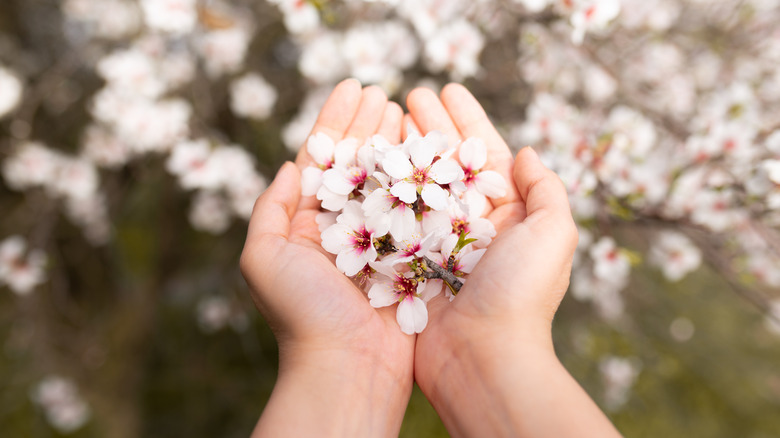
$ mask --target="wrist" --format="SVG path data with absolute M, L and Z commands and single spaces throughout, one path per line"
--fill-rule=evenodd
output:
M 280 347 L 280 363 L 278 379 L 272 395 L 255 432 L 257 436 L 278 436 L 281 431 L 283 435 L 352 436 L 397 436 L 412 389 L 412 375 L 411 362 L 404 370 L 392 369 L 381 361 L 381 355 L 370 351 L 353 351 L 348 349 L 326 348 L 309 348 L 300 345 Z M 281 423 L 264 420 L 279 418 L 280 414 L 293 421 Z
M 419 363 L 417 368 L 424 368 L 425 378 L 420 375 L 423 371 L 418 369 L 418 383 L 453 436 L 517 436 L 519 414 L 514 392 L 507 389 L 525 387 L 524 379 L 540 379 L 539 370 L 563 370 L 553 348 L 549 322 L 541 318 L 533 321 L 527 320 L 520 324 L 503 325 L 500 321 L 468 329 L 453 328 L 440 347 L 425 355 L 431 359 L 428 364 Z M 475 425 L 481 429 L 474 429 Z

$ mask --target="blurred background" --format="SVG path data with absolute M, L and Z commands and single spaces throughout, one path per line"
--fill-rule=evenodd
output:
M 276 378 L 277 352 L 272 334 L 253 306 L 237 266 L 251 206 L 282 162 L 292 158 L 309 133 L 321 105 L 336 82 L 349 76 L 381 87 L 398 103 L 417 85 L 437 90 L 449 81 L 463 82 L 477 97 L 514 150 L 531 144 L 565 181 L 581 234 L 571 286 L 553 325 L 559 358 L 626 436 L 780 437 L 780 112 L 780 3 L 776 0 L 255 0 L 3 0 L 0 9 L 0 429 L 7 437 L 249 436 Z M 432 408 L 415 388 L 401 432 L 404 437 L 448 436 Z

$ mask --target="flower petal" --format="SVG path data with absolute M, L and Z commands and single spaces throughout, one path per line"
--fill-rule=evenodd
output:
M 409 147 L 409 153 L 413 164 L 417 169 L 422 169 L 430 165 L 436 153 L 435 145 L 428 141 L 423 140 L 423 141 L 414 142 Z
M 462 168 L 455 160 L 449 159 L 441 159 L 432 165 L 428 173 L 428 175 L 435 181 L 440 184 L 448 184 L 463 178 L 464 174 Z
M 320 187 L 317 193 L 316 198 L 321 201 L 321 204 L 324 209 L 331 211 L 336 212 L 342 209 L 347 201 L 349 196 L 336 193 L 330 190 L 324 185 Z
M 482 171 L 476 175 L 474 182 L 478 191 L 491 198 L 503 198 L 506 194 L 507 188 L 507 184 L 504 178 L 498 173 L 494 171 Z
M 336 143 L 334 153 L 334 165 L 341 167 L 347 167 L 355 164 L 356 160 L 356 154 L 359 144 L 355 138 L 347 138 Z
M 487 149 L 483 139 L 472 137 L 466 140 L 460 145 L 459 154 L 460 162 L 467 168 L 473 170 L 479 170 L 485 165 L 487 157 Z
M 316 167 L 307 167 L 302 171 L 301 180 L 302 196 L 314 196 L 317 192 L 322 184 L 323 171 Z
M 410 182 L 406 181 L 400 181 L 391 186 L 390 193 L 397 197 L 402 201 L 408 204 L 414 203 L 417 199 L 416 185 Z
M 459 263 L 460 267 L 460 271 L 467 274 L 471 273 L 474 268 L 486 251 L 486 249 L 479 249 L 467 253 L 463 255 L 460 259 Z
M 332 192 L 343 195 L 349 195 L 356 187 L 345 177 L 345 173 L 340 169 L 332 168 L 325 171 L 322 175 L 322 183 Z
M 426 327 L 428 320 L 428 313 L 424 301 L 417 297 L 407 297 L 399 303 L 396 316 L 398 324 L 403 332 L 410 335 L 416 333 L 420 333 Z
M 426 205 L 437 211 L 441 211 L 446 209 L 448 205 L 449 192 L 448 192 L 436 184 L 425 184 L 422 189 L 421 196 Z
M 386 154 L 382 162 L 382 167 L 387 174 L 396 179 L 400 180 L 411 176 L 414 169 L 408 157 L 404 153 L 399 150 L 392 150 Z
M 367 263 L 364 256 L 360 251 L 350 248 L 338 253 L 336 260 L 336 267 L 346 275 L 351 277 L 357 274 Z
M 317 164 L 329 167 L 332 163 L 335 145 L 332 139 L 325 134 L 320 132 L 309 137 L 307 143 L 307 151 L 312 158 Z
M 350 237 L 352 230 L 344 224 L 336 224 L 332 225 L 326 229 L 321 233 L 322 245 L 324 249 L 330 253 L 337 254 L 349 248 L 350 246 Z
M 373 285 L 368 292 L 368 296 L 370 300 L 370 305 L 376 308 L 385 307 L 394 304 L 398 298 L 391 285 L 384 282 L 378 282 Z

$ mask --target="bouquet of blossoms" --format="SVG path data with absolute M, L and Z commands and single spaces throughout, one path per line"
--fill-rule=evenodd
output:
M 404 334 L 421 333 L 428 321 L 426 302 L 441 293 L 453 299 L 495 235 L 494 226 L 482 215 L 489 209 L 486 197 L 499 198 L 506 195 L 506 180 L 496 172 L 482 169 L 487 161 L 487 147 L 481 139 L 471 137 L 451 149 L 443 132 L 433 131 L 424 136 L 413 132 L 401 145 L 394 145 L 378 134 L 369 138 L 362 144 L 356 139 L 350 138 L 335 142 L 321 132 L 309 137 L 306 148 L 315 163 L 303 171 L 302 191 L 305 196 L 316 196 L 325 212 L 317 216 L 323 248 L 336 256 L 336 266 L 344 274 L 355 279 L 367 291 L 371 306 L 382 307 L 398 303 L 397 320 Z

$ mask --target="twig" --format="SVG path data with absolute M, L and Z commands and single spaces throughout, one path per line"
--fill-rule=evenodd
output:
M 426 256 L 423 256 L 423 260 L 427 269 L 425 270 L 424 274 L 426 278 L 439 278 L 446 282 L 452 289 L 454 294 L 457 294 L 461 288 L 463 284 L 452 272 L 442 267 L 430 259 Z

